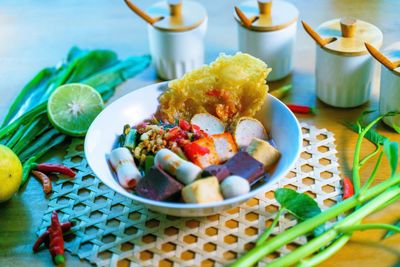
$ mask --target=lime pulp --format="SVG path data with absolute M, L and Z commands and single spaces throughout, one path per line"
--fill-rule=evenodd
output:
M 82 84 L 68 84 L 58 87 L 49 98 L 47 107 L 48 109 L 48 116 L 50 121 L 56 129 L 65 134 L 73 136 L 84 136 L 95 118 L 101 112 L 104 107 L 104 103 L 99 93 L 90 86 Z

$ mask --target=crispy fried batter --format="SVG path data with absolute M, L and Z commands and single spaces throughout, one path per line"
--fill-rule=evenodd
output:
M 219 118 L 224 122 L 229 124 L 237 118 L 244 116 L 253 116 L 261 107 L 264 101 L 268 91 L 268 87 L 266 83 L 266 79 L 271 69 L 262 61 L 245 53 L 238 53 L 233 56 L 229 56 L 222 54 L 214 62 L 209 65 L 185 74 L 181 79 L 171 81 L 167 90 L 160 96 L 159 101 L 160 102 L 159 113 L 162 118 L 173 122 L 176 118 L 189 120 L 194 115 L 198 113 L 207 112 Z

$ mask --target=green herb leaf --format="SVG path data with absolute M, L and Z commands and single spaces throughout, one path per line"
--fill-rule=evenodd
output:
M 392 124 L 393 129 L 398 133 L 400 134 L 400 126 L 395 125 L 397 124 Z
M 381 135 L 373 129 L 371 129 L 365 134 L 365 138 L 369 140 L 371 142 L 376 145 L 383 145 L 387 139 L 387 138 Z M 349 122 L 344 122 L 345 126 L 346 126 L 350 129 L 356 133 L 359 133 L 359 127 L 356 125 Z
M 275 197 L 278 202 L 281 206 L 281 207 L 285 209 L 295 216 L 299 221 L 303 221 L 313 217 L 322 212 L 318 205 L 316 201 L 306 194 L 302 193 L 298 193 L 292 189 L 282 188 L 275 191 Z M 325 230 L 325 225 L 321 225 L 316 227 L 313 232 L 314 236 L 318 236 L 322 234 Z
M 275 191 L 275 197 L 281 206 L 286 209 L 291 213 L 297 218 L 302 221 L 307 219 L 313 217 L 321 212 L 321 211 L 316 201 L 309 196 L 303 193 L 298 193 L 291 189 L 281 188 Z
M 382 239 L 385 239 L 390 237 L 395 234 L 395 232 L 390 230 L 386 232 Z M 393 225 L 397 227 L 400 227 L 400 220 L 397 220 Z
M 390 166 L 391 170 L 391 176 L 393 176 L 396 172 L 398 164 L 398 143 L 396 142 L 392 142 L 388 139 L 387 139 L 384 144 L 384 148 L 383 150 L 389 161 Z

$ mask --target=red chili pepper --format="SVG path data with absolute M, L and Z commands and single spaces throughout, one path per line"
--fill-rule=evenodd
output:
M 186 139 L 187 137 L 187 133 L 183 131 L 180 127 L 175 127 L 171 129 L 166 133 L 165 138 L 168 141 L 176 141 L 180 139 Z
M 39 248 L 42 243 L 46 243 L 45 244 L 49 242 L 50 229 L 49 229 L 41 235 L 36 241 L 33 246 L 33 251 L 36 252 L 37 252 Z M 72 227 L 74 223 L 72 222 L 66 222 L 61 224 L 61 228 L 63 233 L 68 232 Z
M 52 190 L 52 186 L 50 178 L 45 174 L 39 171 L 32 170 L 31 173 L 41 182 L 43 189 L 43 191 L 47 194 L 49 194 Z
M 64 251 L 64 242 L 61 225 L 59 221 L 58 216 L 56 211 L 53 211 L 51 218 L 51 224 L 49 229 L 50 233 L 49 235 L 50 241 L 49 246 L 49 250 L 56 264 L 61 264 L 65 262 Z
M 184 146 L 184 150 L 185 154 L 189 160 L 194 161 L 195 161 L 198 156 L 202 156 L 207 154 L 211 152 L 210 151 L 207 147 L 200 146 L 199 144 L 192 142 L 193 143 L 189 143 Z
M 353 196 L 354 194 L 354 189 L 352 181 L 348 178 L 346 176 L 343 180 L 343 200 L 344 200 Z
M 60 164 L 46 163 L 44 163 L 40 164 L 34 164 L 32 168 L 42 172 L 54 172 L 58 173 L 63 174 L 70 177 L 75 177 L 76 173 L 71 169 L 65 166 Z
M 301 105 L 287 104 L 287 107 L 292 111 L 296 113 L 307 114 L 315 114 L 315 110 L 316 111 L 314 107 L 304 106 Z
M 188 131 L 192 128 L 191 127 L 190 123 L 185 120 L 181 119 L 180 121 L 179 119 L 179 126 L 182 130 L 186 131 Z

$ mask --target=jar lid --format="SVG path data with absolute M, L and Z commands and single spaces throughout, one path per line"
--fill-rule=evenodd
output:
M 159 2 L 149 7 L 146 11 L 149 15 L 157 20 L 153 25 L 156 28 L 166 31 L 185 31 L 193 29 L 200 25 L 205 19 L 207 15 L 206 11 L 203 6 L 196 2 L 189 1 L 173 0 Z
M 249 29 L 256 31 L 274 31 L 282 29 L 296 22 L 298 18 L 299 14 L 298 10 L 293 4 L 283 1 L 261 0 L 256 1 L 252 0 L 241 3 L 238 7 L 244 14 L 252 23 Z M 240 23 L 242 22 L 236 13 L 234 13 L 235 19 Z
M 335 38 L 331 42 L 322 47 L 323 48 L 332 52 L 344 55 L 360 55 L 367 54 L 368 52 L 365 46 L 366 42 L 371 44 L 377 48 L 381 47 L 383 39 L 383 34 L 376 26 L 364 21 L 351 18 L 343 18 L 341 19 L 336 19 L 325 22 L 318 27 L 317 32 L 324 38 Z
M 399 66 L 392 70 L 398 74 L 400 74 L 400 42 L 396 42 L 384 49 L 383 54 L 392 62 L 397 66 Z

